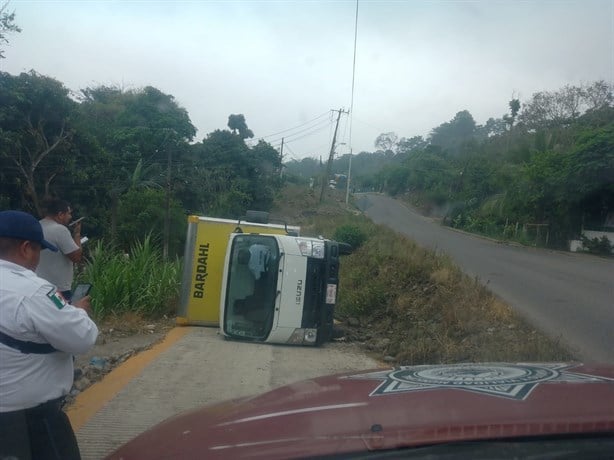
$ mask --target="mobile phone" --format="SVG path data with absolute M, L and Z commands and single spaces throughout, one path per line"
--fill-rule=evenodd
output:
M 92 286 L 93 285 L 88 283 L 85 283 L 81 284 L 77 284 L 77 285 L 74 290 L 72 297 L 71 302 L 77 301 L 88 295 L 91 290 Z
M 79 217 L 81 218 L 77 219 L 74 221 L 68 224 L 69 227 L 73 226 L 82 221 L 85 217 Z

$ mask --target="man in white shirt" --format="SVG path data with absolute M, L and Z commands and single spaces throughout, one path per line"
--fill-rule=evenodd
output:
M 98 329 L 88 314 L 90 298 L 86 297 L 71 305 L 57 292 L 56 287 L 34 273 L 40 258 L 41 250 L 58 251 L 53 245 L 44 239 L 40 223 L 32 215 L 18 211 L 1 211 L 0 217 L 0 458 L 37 459 L 79 459 L 80 455 L 76 439 L 68 418 L 62 410 L 63 400 L 73 386 L 73 354 L 85 353 L 94 345 L 98 334 Z
M 37 275 L 55 285 L 66 300 L 70 301 L 72 296 L 72 285 L 74 273 L 74 264 L 80 261 L 82 256 L 81 239 L 81 223 L 74 224 L 72 236 L 67 226 L 72 220 L 72 209 L 67 201 L 55 199 L 46 202 L 46 216 L 40 220 L 45 239 L 58 248 L 58 252 L 45 251 L 41 253 L 40 262 L 36 271 Z

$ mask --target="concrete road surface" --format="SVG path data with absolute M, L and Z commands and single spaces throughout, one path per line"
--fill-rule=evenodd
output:
M 148 428 L 177 413 L 229 399 L 253 395 L 287 384 L 310 378 L 336 373 L 380 367 L 379 363 L 368 357 L 354 345 L 341 343 L 329 343 L 319 348 L 286 346 L 228 341 L 219 336 L 216 328 L 183 327 L 173 329 L 163 342 L 127 361 L 81 394 L 67 412 L 75 428 L 83 460 L 98 460 L 109 454 L 122 444 Z
M 355 198 L 359 208 L 374 221 L 406 235 L 419 244 L 448 254 L 469 275 L 476 276 L 496 294 L 518 311 L 536 327 L 553 337 L 559 337 L 570 346 L 578 358 L 587 361 L 614 363 L 614 260 L 584 254 L 570 253 L 509 245 L 455 231 L 422 216 L 396 200 L 379 194 L 356 194 Z

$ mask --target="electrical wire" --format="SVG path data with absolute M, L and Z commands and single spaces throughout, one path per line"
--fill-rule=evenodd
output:
M 264 136 L 260 136 L 260 139 L 266 139 L 272 137 L 277 136 L 280 134 L 285 133 L 309 124 L 310 123 L 321 118 L 329 113 L 329 111 L 327 111 L 310 120 L 306 122 L 296 126 L 295 127 L 286 129 L 275 133 Z
M 284 144 L 289 143 L 295 142 L 299 140 L 303 139 L 312 135 L 320 132 L 324 130 L 329 126 L 327 125 L 323 126 L 322 126 L 317 129 L 311 131 L 297 137 L 289 139 L 288 138 L 284 138 Z
M 330 121 L 326 120 L 322 121 L 308 128 L 298 131 L 295 133 L 272 140 L 267 142 L 274 144 L 284 139 L 284 142 L 290 142 L 296 140 L 295 136 L 301 135 L 300 138 L 304 138 L 304 137 L 320 131 L 330 126 Z M 303 135 L 303 133 L 307 133 Z

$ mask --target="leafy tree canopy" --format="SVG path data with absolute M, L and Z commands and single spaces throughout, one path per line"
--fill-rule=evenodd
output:
M 254 136 L 253 132 L 248 128 L 245 118 L 243 114 L 231 114 L 228 118 L 228 123 L 227 125 L 234 134 L 238 134 L 241 139 L 253 138 Z
M 40 202 L 41 194 L 49 193 L 49 186 L 58 174 L 65 172 L 75 160 L 74 156 L 68 154 L 72 146 L 73 131 L 71 127 L 71 116 L 74 112 L 76 105 L 68 96 L 68 90 L 62 83 L 49 77 L 43 76 L 33 71 L 15 76 L 0 71 L 0 159 L 6 171 L 13 174 L 8 178 L 9 186 L 23 186 L 21 203 L 32 203 L 31 209 L 40 214 Z
M 388 133 L 383 133 L 379 135 L 376 139 L 374 143 L 375 147 L 385 152 L 391 151 L 390 152 L 394 151 L 397 145 L 398 141 L 398 136 L 393 132 L 386 132 Z
M 429 137 L 430 144 L 438 146 L 448 151 L 452 154 L 458 154 L 464 144 L 473 138 L 476 130 L 476 124 L 472 116 L 466 109 L 457 113 L 453 119 L 433 129 Z

